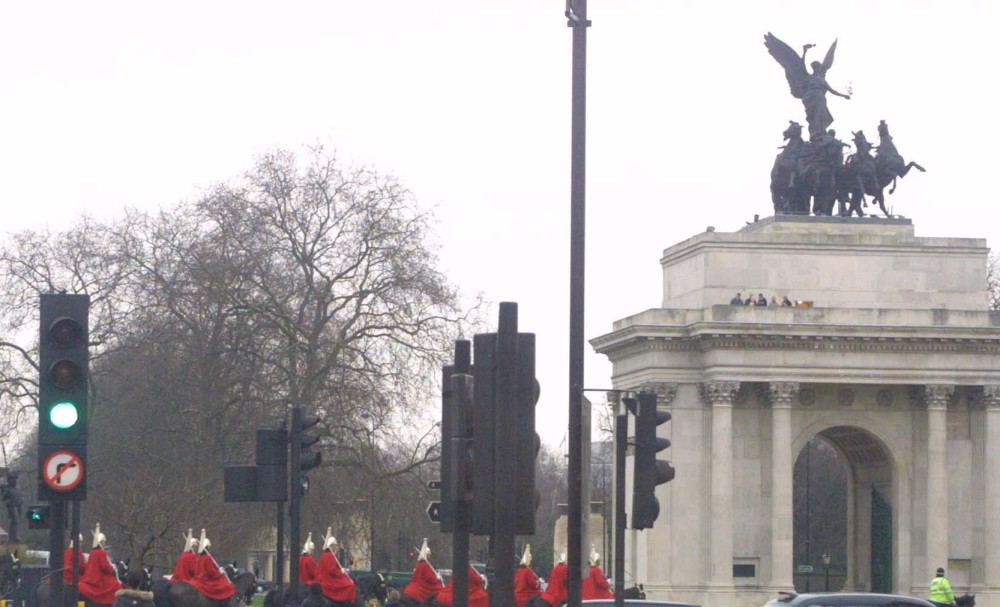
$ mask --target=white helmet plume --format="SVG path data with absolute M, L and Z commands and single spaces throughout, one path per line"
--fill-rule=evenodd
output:
M 303 546 L 302 550 L 302 554 L 309 554 L 316 548 L 312 540 L 312 534 L 313 533 L 309 532 Z
M 104 534 L 100 531 L 100 527 L 99 523 L 97 523 L 93 532 L 93 539 L 92 548 L 103 548 L 106 542 L 106 538 Z
M 193 552 L 198 544 L 198 540 L 193 536 L 193 531 L 190 527 L 186 533 L 181 535 L 184 539 L 184 546 L 182 552 Z
M 600 554 L 596 550 L 595 544 L 591 544 L 591 551 L 589 555 L 589 561 L 591 566 L 596 566 L 600 561 Z
M 206 534 L 206 530 L 202 527 L 198 544 L 198 553 L 204 553 L 211 545 L 211 541 L 207 538 Z
M 332 548 L 338 546 L 337 540 L 332 534 L 332 527 L 328 527 L 326 534 L 323 538 L 324 539 L 323 550 L 332 550 Z
M 567 560 L 567 555 L 565 550 L 563 550 L 559 555 L 558 559 L 558 563 L 561 564 L 566 564 Z
M 522 557 L 519 564 L 526 566 L 530 566 L 532 559 L 530 544 L 526 544 Z
M 431 554 L 431 550 L 428 545 L 427 538 L 423 538 L 423 542 L 418 555 L 418 561 L 427 561 Z

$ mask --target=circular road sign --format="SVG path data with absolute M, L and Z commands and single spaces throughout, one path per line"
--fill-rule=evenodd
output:
M 46 457 L 43 463 L 43 479 L 46 485 L 54 491 L 67 492 L 71 491 L 80 485 L 84 477 L 84 465 L 81 457 L 75 452 L 68 450 L 57 450 Z

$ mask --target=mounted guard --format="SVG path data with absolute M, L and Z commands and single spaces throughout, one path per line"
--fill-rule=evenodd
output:
M 332 534 L 332 528 L 328 527 L 324 540 L 323 551 L 319 565 L 316 581 L 322 585 L 323 595 L 333 603 L 335 607 L 351 607 L 356 600 L 357 592 L 355 583 L 343 570 L 335 553 L 338 546 L 336 539 Z
M 411 581 L 404 587 L 401 600 L 406 607 L 416 607 L 443 590 L 444 586 L 438 573 L 429 562 L 431 551 L 425 537 L 418 555 L 418 561 L 414 569 Z
M 318 571 L 318 565 L 312 553 L 315 547 L 312 537 L 312 533 L 309 532 L 303 546 L 299 559 L 299 583 L 310 586 L 317 581 Z
M 518 568 L 515 575 L 514 584 L 514 589 L 515 599 L 517 607 L 525 607 L 525 604 L 532 598 L 539 595 L 541 591 L 540 582 L 536 574 L 531 567 L 532 558 L 530 544 L 526 545 Z
M 91 550 L 84 573 L 79 579 L 78 593 L 92 603 L 102 605 L 112 605 L 115 601 L 115 593 L 124 587 L 118 577 L 116 569 L 105 548 L 106 536 L 100 531 L 99 522 L 93 532 L 93 541 Z
M 614 595 L 611 591 L 609 583 L 600 566 L 600 555 L 596 550 L 596 548 L 592 543 L 589 557 L 590 571 L 589 577 L 582 581 L 582 596 L 583 600 L 603 599 L 613 599 Z

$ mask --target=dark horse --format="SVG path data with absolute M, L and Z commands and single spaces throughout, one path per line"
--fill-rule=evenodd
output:
M 167 603 L 172 607 L 237 607 L 241 604 L 250 605 L 257 587 L 256 576 L 250 571 L 241 571 L 230 578 L 237 592 L 227 601 L 215 601 L 201 594 L 194 586 L 182 581 L 171 582 L 165 589 L 161 583 L 154 584 L 154 600 L 158 605 L 162 604 L 162 594 L 157 598 L 157 592 L 166 593 Z
M 958 607 L 975 607 L 975 595 L 969 594 L 967 593 L 959 597 L 956 597 L 955 602 Z
M 63 569 L 58 569 L 45 576 L 34 588 L 34 605 L 41 607 L 48 607 L 51 603 L 51 592 L 50 577 L 56 575 L 62 576 Z M 123 585 L 129 572 L 129 561 L 116 561 L 114 567 L 119 580 Z M 73 607 L 73 587 L 69 584 L 63 584 L 64 606 Z M 148 569 L 140 568 L 139 571 L 143 578 L 142 589 L 148 589 L 151 582 L 151 576 Z M 95 607 L 101 604 L 93 602 L 88 598 L 80 593 L 78 600 L 85 603 L 86 607 Z
M 850 210 L 843 214 L 850 214 L 852 210 L 861 215 L 861 205 L 865 203 L 864 196 L 869 195 L 887 217 L 891 215 L 885 207 L 885 188 L 891 184 L 889 195 L 895 191 L 897 178 L 903 177 L 913 168 L 925 173 L 925 168 L 915 162 L 905 162 L 893 143 L 884 119 L 877 127 L 880 139 L 874 157 L 870 153 L 872 146 L 865 138 L 862 131 L 854 133 L 855 152 L 845 165 L 841 180 L 843 199 L 850 198 Z

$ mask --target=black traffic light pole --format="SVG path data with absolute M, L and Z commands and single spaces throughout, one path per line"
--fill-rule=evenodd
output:
M 614 485 L 615 489 L 614 504 L 615 508 L 614 517 L 615 532 L 614 537 L 614 569 L 615 607 L 624 607 L 624 564 L 626 519 L 625 498 L 625 462 L 627 447 L 628 413 L 620 398 L 616 415 L 614 440 L 615 456 L 615 476 Z
M 569 413 L 568 532 L 568 607 L 581 607 L 582 524 L 582 408 L 584 379 L 585 305 L 585 200 L 586 66 L 586 33 L 590 23 L 587 19 L 587 0 L 566 0 L 566 15 L 573 32 L 572 75 L 571 166 L 570 323 L 569 366 Z
M 302 486 L 301 455 L 302 433 L 304 410 L 301 405 L 294 405 L 292 409 L 292 419 L 289 443 L 291 447 L 290 466 L 289 508 L 290 514 L 290 542 L 293 552 L 300 544 L 300 529 Z M 290 565 L 289 593 L 285 601 L 286 606 L 295 607 L 299 605 L 298 589 L 299 567 L 298 559 L 291 557 Z
M 442 422 L 450 426 L 445 430 L 450 432 L 449 445 L 444 447 L 443 462 L 447 469 L 442 477 L 444 481 L 442 506 L 451 510 L 451 522 L 453 563 L 454 607 L 468 607 L 468 578 L 471 523 L 470 501 L 469 454 L 472 439 L 469 422 L 472 411 L 471 342 L 459 339 L 455 343 L 454 366 L 444 368 L 443 396 L 445 403 Z

